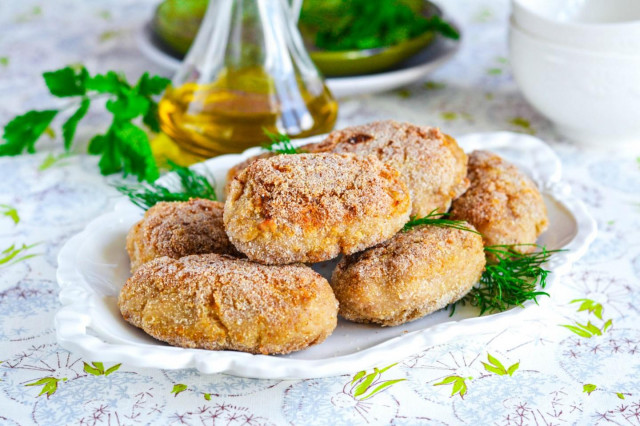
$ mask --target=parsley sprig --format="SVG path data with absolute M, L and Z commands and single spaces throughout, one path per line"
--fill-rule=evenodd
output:
M 446 219 L 449 215 L 448 213 L 439 213 L 437 209 L 433 209 L 427 216 L 421 217 L 412 216 L 409 221 L 404 226 L 402 230 L 404 233 L 415 227 L 425 225 L 429 225 L 441 227 L 447 227 L 470 232 L 480 235 L 480 233 L 473 229 L 468 227 L 466 221 Z
M 269 142 L 262 143 L 262 148 L 268 151 L 278 154 L 299 154 L 305 152 L 297 148 L 292 144 L 290 138 L 286 135 L 278 133 L 272 133 L 266 129 L 262 130 L 269 139 Z
M 538 290 L 538 288 L 544 289 L 546 285 L 546 279 L 550 271 L 543 268 L 543 264 L 554 254 L 565 250 L 547 250 L 545 246 L 541 246 L 534 244 L 523 244 L 515 246 L 501 245 L 488 246 L 484 248 L 489 260 L 478 284 L 462 299 L 452 305 L 452 315 L 457 303 L 467 303 L 480 309 L 480 315 L 487 313 L 502 312 L 514 306 L 521 306 L 525 302 L 529 300 L 536 302 L 539 296 L 550 296 L 546 292 Z M 534 246 L 540 250 L 532 253 L 520 253 L 515 250 L 516 246 Z
M 128 197 L 134 204 L 143 209 L 147 210 L 159 202 L 187 201 L 193 198 L 201 198 L 217 200 L 214 181 L 212 177 L 201 174 L 192 169 L 169 162 L 170 167 L 175 173 L 180 185 L 181 189 L 175 191 L 156 183 L 151 184 L 127 185 L 116 186 L 116 189 Z
M 56 97 L 74 99 L 69 105 L 62 109 L 32 110 L 16 117 L 5 126 L 3 135 L 4 143 L 0 145 L 0 156 L 8 156 L 18 155 L 24 152 L 34 153 L 37 140 L 48 130 L 55 117 L 69 109 L 75 110 L 62 125 L 62 136 L 66 153 L 71 149 L 78 125 L 88 112 L 92 101 L 106 97 L 106 108 L 112 115 L 112 121 L 105 133 L 94 136 L 89 143 L 88 150 L 90 154 L 101 156 L 99 163 L 101 173 L 105 175 L 120 172 L 126 176 L 130 174 L 134 175 L 140 180 L 152 182 L 159 176 L 158 168 L 152 154 L 147 132 L 133 121 L 141 117 L 142 123 L 152 131 L 160 131 L 157 115 L 157 104 L 152 97 L 161 94 L 170 81 L 165 78 L 143 74 L 135 85 L 131 85 L 123 75 L 110 71 L 105 74 L 97 74 L 92 77 L 84 66 L 62 68 L 42 75 L 51 94 Z

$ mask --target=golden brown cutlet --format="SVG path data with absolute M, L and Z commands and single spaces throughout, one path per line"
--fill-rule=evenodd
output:
M 268 266 L 241 259 L 214 254 L 187 256 L 177 260 L 164 256 L 142 265 L 127 282 L 121 290 L 118 303 L 124 319 L 155 338 L 176 346 L 217 350 L 233 350 L 265 354 L 282 354 L 296 351 L 321 342 L 332 333 L 337 323 L 337 302 L 327 281 L 309 267 L 302 265 Z
M 223 218 L 224 203 L 203 199 L 193 199 L 186 202 L 160 202 L 152 207 L 145 213 L 144 218 L 135 224 L 128 233 L 126 245 L 131 261 L 131 270 L 134 271 L 143 264 L 153 259 L 164 256 L 176 258 L 194 254 L 216 253 L 239 256 L 241 255 L 230 242 L 224 229 Z
M 467 157 L 456 141 L 436 128 L 386 120 L 351 127 L 331 132 L 322 142 L 304 145 L 299 149 L 311 153 L 353 153 L 359 155 L 374 155 L 383 162 L 387 163 L 399 171 L 405 180 L 412 197 L 412 215 L 425 216 L 435 209 L 445 212 L 449 209 L 451 202 L 468 188 L 469 183 L 466 178 Z M 264 153 L 250 158 L 235 166 L 229 171 L 227 182 L 231 182 L 235 176 L 255 160 L 275 155 L 271 153 Z
M 344 257 L 339 263 L 332 275 L 331 285 L 338 300 L 340 315 L 351 321 L 393 326 L 420 318 L 462 298 L 480 278 L 485 264 L 485 258 L 481 236 L 468 231 L 427 225 L 414 228 L 406 232 L 401 232 L 389 241 L 354 255 Z
M 544 201 L 534 182 L 512 165 L 497 155 L 486 151 L 474 151 L 469 158 L 469 168 L 470 189 L 452 203 L 451 215 L 453 219 L 465 220 L 474 225 L 483 236 L 486 246 L 497 245 L 535 244 L 537 238 L 548 226 L 548 218 Z M 534 251 L 535 246 L 514 246 L 517 251 L 524 253 Z
M 331 259 L 342 253 L 348 254 L 356 252 L 391 238 L 408 221 L 410 209 L 410 197 L 404 181 L 396 170 L 372 156 L 358 156 L 351 154 L 326 154 L 281 155 L 254 161 L 234 179 L 225 205 L 224 222 L 228 236 L 237 249 L 253 260 L 267 264 L 282 264 L 298 262 L 317 262 Z

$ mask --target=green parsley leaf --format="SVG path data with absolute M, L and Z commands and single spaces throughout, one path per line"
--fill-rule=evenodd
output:
M 149 77 L 149 73 L 145 72 L 140 78 L 136 86 L 137 92 L 142 95 L 148 96 L 153 95 L 158 95 L 162 93 L 166 87 L 171 81 L 166 78 L 158 76 Z
M 144 115 L 142 120 L 145 125 L 149 127 L 152 131 L 156 132 L 160 132 L 160 126 L 158 118 L 158 105 L 154 102 L 150 102 L 147 111 Z
M 114 99 L 107 101 L 106 106 L 107 110 L 114 114 L 114 117 L 121 121 L 128 121 L 140 115 L 144 115 L 149 107 L 150 102 L 147 98 L 132 91 L 127 90 L 128 93 L 120 95 L 114 101 Z
M 86 88 L 85 84 L 88 77 L 88 73 L 85 67 L 81 67 L 77 70 L 70 67 L 66 67 L 57 71 L 45 72 L 43 76 L 46 84 L 52 95 L 59 97 L 81 96 L 86 93 Z
M 10 155 L 12 156 L 21 154 L 25 149 L 30 153 L 35 153 L 35 143 L 47 128 L 59 111 L 57 110 L 46 110 L 42 111 L 30 111 L 22 115 L 16 117 L 7 124 L 4 129 L 3 138 L 7 143 L 0 145 L 0 156 Z
M 153 131 L 159 131 L 158 106 L 152 96 L 160 94 L 170 82 L 168 79 L 143 73 L 135 86 L 128 83 L 124 75 L 111 71 L 91 77 L 85 67 L 80 65 L 66 67 L 56 71 L 44 73 L 43 77 L 52 95 L 59 97 L 77 97 L 78 101 L 75 111 L 62 126 L 62 131 L 65 150 L 69 151 L 76 133 L 78 124 L 87 113 L 93 99 L 100 95 L 107 97 L 106 108 L 113 116 L 111 125 L 105 133 L 92 137 L 87 150 L 91 154 L 101 156 L 99 163 L 101 173 L 105 175 L 122 171 L 124 175 L 133 174 L 140 180 L 153 181 L 159 176 L 158 169 L 152 154 L 147 133 L 130 121 L 142 117 L 143 123 Z M 47 110 L 45 111 L 31 111 L 15 118 L 5 126 L 3 137 L 6 142 L 0 146 L 0 155 L 18 155 L 26 149 L 29 153 L 35 151 L 34 145 L 42 133 L 49 131 L 54 134 L 49 126 L 59 110 Z M 54 158 L 45 160 L 45 168 L 54 162 Z
M 89 142 L 88 153 L 95 155 L 102 155 L 102 156 L 98 164 L 102 174 L 105 175 L 116 173 L 121 170 L 122 161 L 120 151 L 113 130 L 110 128 L 104 135 L 97 135 Z
M 78 109 L 67 120 L 62 126 L 63 137 L 64 141 L 64 145 L 65 151 L 69 151 L 79 122 L 86 114 L 88 112 L 90 104 L 90 100 L 85 97 L 82 101 Z
M 120 94 L 120 87 L 127 82 L 114 71 L 109 71 L 103 75 L 99 74 L 92 77 L 87 80 L 86 85 L 87 89 L 95 91 L 100 93 Z
M 126 122 L 118 125 L 115 129 L 114 136 L 117 138 L 119 147 L 122 154 L 122 165 L 125 176 L 132 174 L 138 177 L 138 181 L 145 180 L 151 182 L 155 181 L 160 174 L 151 150 L 148 137 L 145 131 L 138 127 L 130 123 Z

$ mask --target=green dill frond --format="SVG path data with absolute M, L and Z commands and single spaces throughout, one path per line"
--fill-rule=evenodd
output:
M 147 210 L 159 202 L 166 202 L 187 201 L 194 198 L 201 198 L 213 200 L 217 200 L 213 177 L 203 175 L 187 167 L 183 167 L 169 161 L 172 171 L 176 173 L 181 189 L 174 191 L 156 183 L 150 184 L 145 183 L 136 185 L 122 185 L 116 186 L 117 190 L 128 197 L 136 205 L 144 210 Z
M 465 221 L 445 219 L 450 214 L 446 213 L 439 213 L 436 208 L 426 216 L 419 218 L 412 216 L 409 222 L 406 223 L 402 229 L 403 232 L 406 232 L 417 226 L 428 225 L 443 227 L 447 227 L 470 232 L 480 235 L 482 235 L 475 230 L 468 227 Z
M 293 146 L 289 137 L 286 135 L 278 133 L 275 134 L 263 128 L 263 131 L 268 138 L 269 138 L 269 142 L 265 142 L 262 146 L 264 149 L 274 153 L 281 154 L 299 154 L 305 152 Z
M 546 247 L 533 244 L 524 244 L 515 246 L 534 246 L 541 250 L 531 253 L 520 253 L 514 250 L 514 246 L 498 245 L 484 247 L 488 262 L 478 285 L 471 290 L 464 298 L 456 303 L 464 304 L 468 303 L 480 309 L 480 315 L 487 313 L 502 312 L 514 306 L 521 306 L 525 302 L 529 300 L 536 302 L 539 296 L 549 296 L 549 294 L 538 289 L 544 289 L 549 271 L 543 268 L 543 264 L 548 261 L 552 254 L 565 250 L 547 250 Z M 456 304 L 452 304 L 452 315 L 455 308 Z

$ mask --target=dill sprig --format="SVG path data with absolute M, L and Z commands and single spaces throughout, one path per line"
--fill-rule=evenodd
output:
M 486 266 L 478 285 L 471 290 L 463 299 L 451 305 L 453 314 L 457 303 L 468 303 L 480 309 L 480 315 L 487 313 L 502 312 L 514 306 L 520 306 L 529 299 L 537 303 L 538 296 L 549 296 L 549 294 L 537 288 L 544 289 L 549 271 L 541 267 L 553 254 L 565 250 L 547 250 L 546 247 L 533 244 L 522 244 L 517 246 L 536 246 L 540 251 L 529 253 L 520 253 L 514 250 L 514 246 L 504 245 L 485 246 L 485 252 L 490 260 Z
M 449 216 L 449 213 L 439 213 L 436 208 L 426 216 L 419 218 L 415 216 L 411 217 L 409 222 L 406 223 L 402 229 L 404 233 L 417 226 L 428 225 L 453 228 L 470 232 L 480 235 L 480 233 L 475 230 L 468 227 L 466 221 L 446 219 L 445 218 Z
M 262 143 L 262 146 L 264 149 L 277 154 L 299 154 L 305 152 L 297 148 L 292 144 L 290 138 L 286 135 L 278 133 L 272 133 L 266 129 L 262 130 L 269 139 L 269 142 Z
M 175 172 L 181 186 L 181 190 L 174 191 L 164 186 L 157 184 L 121 185 L 116 187 L 117 190 L 128 197 L 134 204 L 143 209 L 147 210 L 159 202 L 187 201 L 193 198 L 202 198 L 206 199 L 217 200 L 217 196 L 215 190 L 212 177 L 203 175 L 187 167 L 183 167 L 169 161 L 172 171 Z

